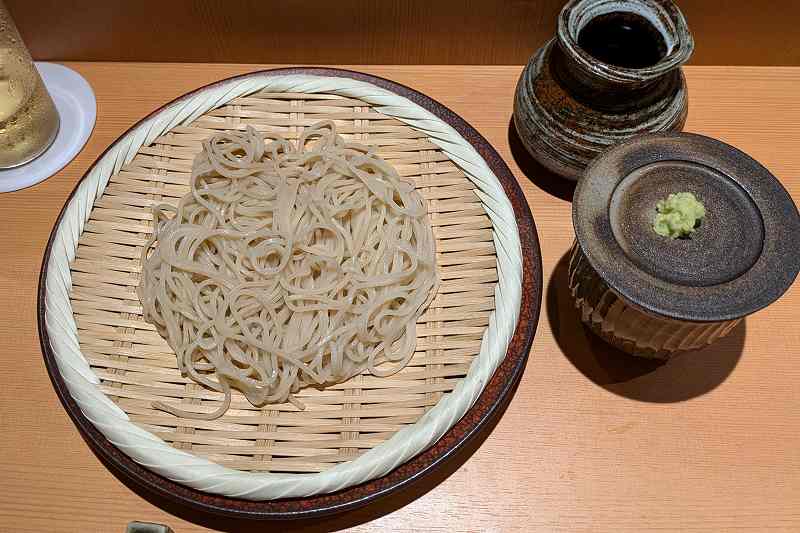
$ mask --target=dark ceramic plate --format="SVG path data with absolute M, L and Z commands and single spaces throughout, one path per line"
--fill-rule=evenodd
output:
M 542 264 L 535 226 L 529 207 L 516 180 L 498 153 L 475 129 L 449 109 L 419 92 L 389 80 L 357 72 L 323 68 L 289 68 L 264 71 L 260 75 L 308 74 L 347 77 L 368 82 L 408 98 L 448 123 L 473 145 L 501 182 L 515 212 L 520 236 L 524 269 L 520 318 L 504 359 L 476 402 L 459 421 L 431 447 L 383 477 L 333 493 L 310 497 L 263 501 L 249 501 L 204 493 L 174 482 L 151 471 L 135 462 L 106 439 L 83 414 L 67 389 L 54 358 L 44 320 L 46 301 L 46 268 L 52 251 L 54 231 L 45 252 L 38 294 L 38 326 L 42 350 L 48 371 L 59 398 L 83 437 L 95 453 L 115 474 L 132 487 L 140 490 L 154 502 L 166 507 L 242 519 L 281 519 L 318 517 L 360 507 L 399 490 L 408 488 L 443 467 L 444 463 L 477 436 L 483 436 L 504 409 L 513 394 L 523 372 L 538 320 L 542 293 Z M 194 95 L 196 91 L 174 100 L 179 101 Z M 63 216 L 62 211 L 54 227 L 58 227 Z M 254 74 L 247 74 L 237 78 L 243 79 Z
M 589 166 L 575 193 L 573 217 L 577 240 L 590 263 L 604 281 L 629 302 L 658 315 L 681 320 L 711 322 L 734 320 L 750 314 L 770 304 L 790 287 L 800 267 L 800 217 L 791 196 L 768 170 L 743 152 L 718 140 L 691 133 L 664 133 L 639 136 L 621 143 L 606 151 Z M 680 191 L 693 192 L 706 206 L 706 217 L 689 239 L 667 239 L 656 234 L 651 227 L 657 201 Z

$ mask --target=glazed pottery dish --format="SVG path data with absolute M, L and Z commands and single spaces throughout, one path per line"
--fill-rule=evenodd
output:
M 576 189 L 573 204 L 573 218 L 576 240 L 572 248 L 569 269 L 569 286 L 583 322 L 602 338 L 628 353 L 649 357 L 666 358 L 678 352 L 701 348 L 728 334 L 742 318 L 772 303 L 790 287 L 800 268 L 800 216 L 789 194 L 768 170 L 735 147 L 695 133 L 645 134 L 610 148 L 590 165 Z M 657 225 L 667 216 L 671 228 L 680 228 L 681 217 L 691 215 L 675 200 L 690 197 L 702 216 L 690 218 L 687 230 L 670 235 Z M 674 211 L 665 215 L 669 204 L 677 205 Z

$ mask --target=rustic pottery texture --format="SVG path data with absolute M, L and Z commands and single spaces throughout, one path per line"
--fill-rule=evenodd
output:
M 741 320 L 713 322 L 691 322 L 665 318 L 645 312 L 632 305 L 613 291 L 597 274 L 591 266 L 576 241 L 570 251 L 569 274 L 569 287 L 582 321 L 596 334 L 612 345 L 628 353 L 645 357 L 664 359 L 677 352 L 698 349 L 712 343 L 728 334 Z
M 569 286 L 584 323 L 607 341 L 628 353 L 664 359 L 677 352 L 700 348 L 728 334 L 742 318 L 772 303 L 790 287 L 800 269 L 800 216 L 789 194 L 769 171 L 747 155 L 722 142 L 699 135 L 685 133 L 645 134 L 612 147 L 590 164 L 575 191 L 572 214 L 576 237 L 569 264 Z M 692 192 L 706 207 L 706 216 L 689 238 L 672 239 L 656 234 L 652 227 L 657 201 L 675 192 Z
M 683 15 L 671 0 L 572 0 L 565 5 L 558 18 L 557 35 L 536 52 L 523 71 L 517 86 L 514 104 L 514 123 L 520 138 L 530 154 L 551 171 L 570 180 L 577 180 L 590 161 L 611 145 L 641 133 L 679 131 L 684 127 L 688 108 L 686 85 L 680 66 L 689 59 L 695 45 Z

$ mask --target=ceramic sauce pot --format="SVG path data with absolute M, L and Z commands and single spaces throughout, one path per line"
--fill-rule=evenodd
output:
M 590 161 L 611 145 L 641 133 L 679 131 L 683 128 L 687 113 L 687 90 L 681 67 L 690 57 L 694 46 L 686 21 L 677 6 L 670 0 L 570 0 L 558 17 L 557 35 L 536 52 L 523 71 L 517 85 L 514 104 L 514 123 L 521 142 L 532 156 L 554 173 L 571 180 L 577 180 Z

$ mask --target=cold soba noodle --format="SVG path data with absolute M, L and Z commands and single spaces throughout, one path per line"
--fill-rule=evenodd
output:
M 180 371 L 197 382 L 226 395 L 222 406 L 212 414 L 187 412 L 157 401 L 153 406 L 181 417 L 216 419 L 229 408 L 232 388 L 240 391 L 255 406 L 296 400 L 291 395 L 306 386 L 340 383 L 366 370 L 377 376 L 387 376 L 406 366 L 416 346 L 416 321 L 435 294 L 438 281 L 435 269 L 434 240 L 424 201 L 408 180 L 365 146 L 350 143 L 337 136 L 333 122 L 322 122 L 305 129 L 296 146 L 274 133 L 265 139 L 250 127 L 245 133 L 220 133 L 205 141 L 192 169 L 190 189 L 175 208 L 165 205 L 154 206 L 155 232 L 143 251 L 143 272 L 138 291 L 146 320 L 154 325 L 176 353 Z

